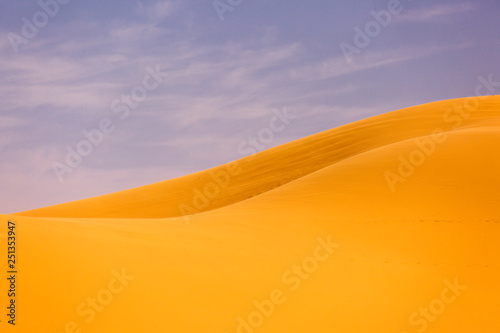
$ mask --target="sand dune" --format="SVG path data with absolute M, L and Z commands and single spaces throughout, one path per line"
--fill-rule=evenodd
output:
M 16 327 L 6 323 L 10 318 L 2 314 L 0 326 L 2 332 L 292 332 L 498 332 L 500 304 L 500 176 L 500 97 L 493 96 L 436 102 L 384 114 L 301 139 L 210 170 L 117 193 L 0 217 L 0 243 L 4 252 L 8 241 L 7 221 L 16 222 Z M 9 280 L 0 281 L 2 308 L 8 307 Z

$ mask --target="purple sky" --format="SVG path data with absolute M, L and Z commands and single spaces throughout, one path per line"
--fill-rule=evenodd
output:
M 424 0 L 308 1 L 227 0 L 139 1 L 124 0 L 90 1 L 67 0 L 17 1 L 0 0 L 0 213 L 10 213 L 103 194 L 156 182 L 212 167 L 243 157 L 251 151 L 265 149 L 367 117 L 414 105 L 445 99 L 474 95 L 479 76 L 492 77 L 495 82 L 500 82 L 500 4 L 499 0 L 455 1 Z M 276 114 L 291 116 L 280 122 Z

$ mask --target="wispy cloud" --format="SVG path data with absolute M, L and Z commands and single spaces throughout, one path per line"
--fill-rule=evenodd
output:
M 410 22 L 425 22 L 437 20 L 441 19 L 444 17 L 449 16 L 460 13 L 469 12 L 474 10 L 474 4 L 470 2 L 462 2 L 464 3 L 444 4 L 440 4 L 436 5 L 426 8 L 410 10 L 396 17 L 397 21 Z
M 138 14 L 145 17 L 150 22 L 154 22 L 156 23 L 168 17 L 173 14 L 176 8 L 175 2 L 167 0 L 159 1 L 150 4 L 146 3 L 142 1 L 138 2 L 137 7 Z
M 430 45 L 415 47 L 402 47 L 395 49 L 372 52 L 366 52 L 358 57 L 353 63 L 346 64 L 344 57 L 340 56 L 325 59 L 320 62 L 308 64 L 289 70 L 288 75 L 290 79 L 303 82 L 330 79 L 346 75 L 373 69 L 382 68 L 404 62 L 420 59 L 435 54 L 467 47 L 471 44 L 465 43 L 458 44 Z
M 30 124 L 31 123 L 30 119 L 26 119 L 25 117 L 21 117 L 7 116 L 0 115 L 0 129 L 14 128 L 15 127 L 26 126 Z

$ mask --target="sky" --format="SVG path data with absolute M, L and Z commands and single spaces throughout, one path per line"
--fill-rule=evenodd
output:
M 6 214 L 109 193 L 174 178 L 220 165 L 266 149 L 365 118 L 403 108 L 445 99 L 473 96 L 480 77 L 500 83 L 500 4 L 498 0 L 457 1 L 434 0 L 338 0 L 334 1 L 288 0 L 182 0 L 137 1 L 129 0 L 58 0 L 24 1 L 0 0 L 0 212 Z

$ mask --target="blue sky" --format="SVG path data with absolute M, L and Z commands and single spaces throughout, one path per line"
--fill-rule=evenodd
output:
M 415 0 L 315 1 L 221 0 L 217 2 L 190 0 L 133 1 L 129 0 L 84 1 L 72 0 L 0 1 L 0 212 L 9 213 L 103 194 L 147 184 L 199 171 L 243 157 L 251 140 L 268 127 L 278 111 L 291 117 L 284 128 L 259 144 L 259 149 L 268 148 L 367 117 L 427 102 L 474 95 L 479 75 L 500 82 L 500 29 L 499 25 L 500 3 L 496 0 L 462 1 Z M 68 151 L 80 149 L 82 155 L 67 162 Z M 83 131 L 94 133 L 92 146 L 81 142 L 88 140 Z M 349 45 L 358 50 L 350 55 L 340 45 Z M 102 120 L 107 127 L 109 134 L 100 130 Z M 382 18 L 377 22 L 373 12 Z

